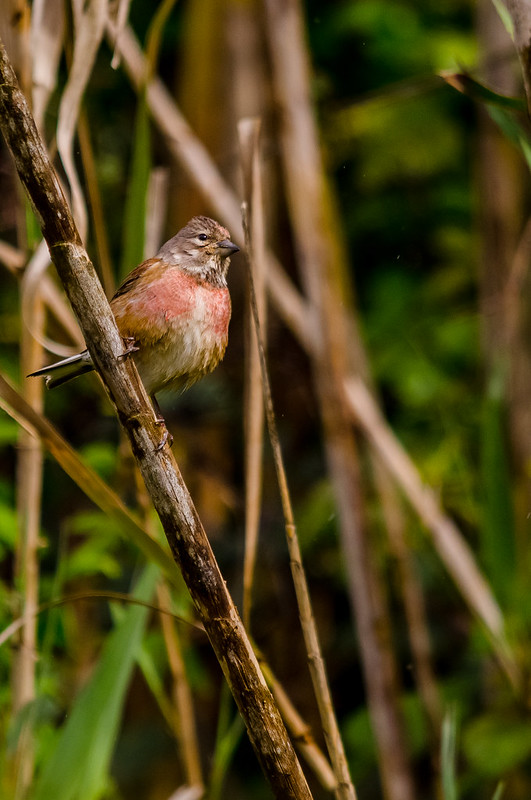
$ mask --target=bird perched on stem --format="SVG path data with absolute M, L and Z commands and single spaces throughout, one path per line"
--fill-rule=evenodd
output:
M 143 383 L 152 400 L 159 421 L 163 422 L 155 394 L 165 388 L 186 389 L 215 368 L 223 357 L 227 344 L 231 305 L 226 279 L 231 255 L 239 250 L 224 227 L 208 217 L 197 216 L 161 247 L 156 256 L 145 261 L 132 271 L 117 290 L 110 303 L 120 333 L 127 343 L 126 353 L 133 357 Z M 85 351 L 34 372 L 31 376 L 45 376 L 47 388 L 52 388 L 94 369 L 89 352 Z M 167 439 L 165 434 L 161 447 Z

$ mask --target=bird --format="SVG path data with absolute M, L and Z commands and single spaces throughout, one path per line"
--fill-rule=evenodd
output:
M 160 248 L 156 256 L 141 263 L 126 277 L 113 296 L 110 303 L 119 331 L 127 346 L 124 355 L 131 355 L 154 408 L 158 423 L 165 423 L 155 395 L 163 389 L 185 390 L 216 367 L 224 356 L 228 340 L 228 330 L 231 313 L 231 301 L 226 279 L 231 257 L 240 248 L 231 241 L 229 231 L 217 222 L 205 216 L 195 216 Z M 54 388 L 95 368 L 88 350 L 84 351 L 33 372 L 28 377 L 44 376 L 47 388 Z M 161 448 L 169 437 L 165 433 Z

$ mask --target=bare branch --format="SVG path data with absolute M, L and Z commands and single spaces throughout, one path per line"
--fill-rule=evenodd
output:
M 0 44 L 0 126 L 14 159 L 21 180 L 32 202 L 54 262 L 84 334 L 93 360 L 102 377 L 128 437 L 148 490 L 161 521 L 173 555 L 180 569 L 248 730 L 250 739 L 263 770 L 276 796 L 280 798 L 311 798 L 310 792 L 276 705 L 267 686 L 187 489 L 169 447 L 158 449 L 160 434 L 154 414 L 133 362 L 122 358 L 123 344 L 111 311 L 93 267 L 84 249 L 58 181 L 20 89 L 4 48 Z

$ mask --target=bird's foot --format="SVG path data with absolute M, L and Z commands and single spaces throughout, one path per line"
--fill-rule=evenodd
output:
M 173 443 L 173 437 L 166 427 L 164 418 L 157 400 L 155 396 L 151 394 L 151 399 L 155 414 L 155 423 L 161 426 L 165 426 L 161 441 L 156 449 L 157 452 L 163 449 L 166 444 L 171 448 Z
M 125 359 L 135 352 L 139 351 L 139 347 L 135 345 L 135 341 L 136 341 L 134 337 L 124 337 L 124 340 L 126 347 L 125 351 L 118 356 L 118 360 L 123 360 Z
M 156 448 L 156 452 L 162 450 L 166 444 L 171 448 L 173 444 L 173 435 L 169 432 L 166 426 L 162 435 L 161 441 Z M 157 420 L 157 424 L 165 424 L 163 420 Z

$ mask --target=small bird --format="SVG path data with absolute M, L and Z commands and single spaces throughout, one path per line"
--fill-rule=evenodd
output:
M 114 295 L 110 304 L 121 335 L 127 343 L 126 353 L 131 353 L 147 392 L 151 397 L 159 422 L 164 423 L 155 395 L 164 388 L 185 389 L 215 368 L 223 357 L 228 342 L 228 328 L 231 315 L 231 303 L 226 278 L 231 256 L 240 249 L 230 239 L 229 231 L 206 216 L 195 216 L 172 238 L 162 246 L 156 256 L 143 262 L 128 275 Z M 29 376 L 45 376 L 47 388 L 53 388 L 94 369 L 90 354 L 85 351 L 38 370 Z M 168 440 L 165 434 L 161 447 Z

